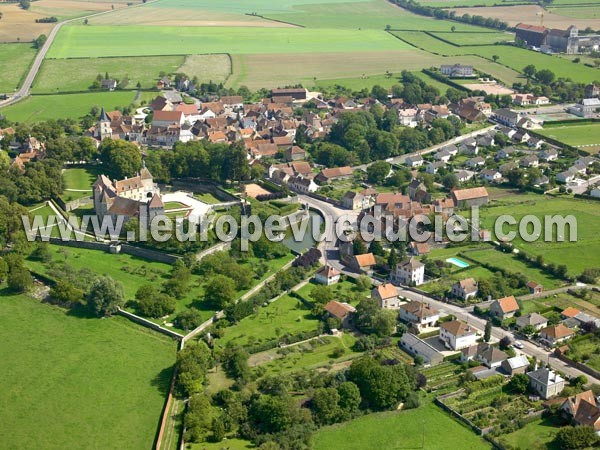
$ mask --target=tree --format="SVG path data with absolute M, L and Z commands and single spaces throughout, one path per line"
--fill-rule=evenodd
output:
M 116 178 L 122 178 L 135 175 L 142 168 L 142 160 L 140 150 L 132 143 L 119 139 L 120 140 L 105 139 L 99 147 L 100 160 L 110 168 Z
M 570 385 L 572 386 L 576 386 L 580 387 L 587 384 L 588 382 L 588 378 L 584 375 L 580 375 L 570 380 Z
M 57 304 L 68 307 L 72 307 L 83 303 L 84 296 L 84 292 L 65 280 L 60 280 L 50 289 L 50 296 Z
M 42 34 L 36 38 L 33 42 L 33 44 L 34 48 L 38 49 L 42 48 L 45 43 L 47 40 L 47 39 L 46 35 Z
M 369 277 L 365 275 L 362 275 L 355 279 L 355 284 L 360 291 L 365 291 L 370 289 L 372 284 L 370 277 Z
M 557 434 L 556 438 L 559 448 L 571 450 L 572 449 L 582 449 L 594 446 L 598 441 L 598 438 L 593 427 L 585 425 L 587 426 L 566 426 L 561 428 Z
M 523 394 L 527 391 L 529 384 L 529 377 L 525 374 L 515 374 L 513 376 L 508 384 L 508 388 L 513 392 L 519 394 Z
M 453 34 L 456 30 L 456 26 L 452 25 L 451 28 L 451 32 L 453 32 Z
M 396 324 L 397 319 L 396 315 L 393 311 L 381 309 L 372 317 L 372 329 L 373 333 L 380 337 L 390 336 L 394 331 Z
M 191 395 L 195 393 L 199 393 L 203 391 L 203 384 L 206 378 L 206 373 L 214 364 L 210 350 L 204 341 L 192 341 L 185 346 L 177 355 L 176 363 L 178 374 L 177 380 L 180 388 L 185 395 Z
M 335 298 L 332 290 L 328 286 L 322 285 L 317 285 L 312 288 L 310 295 L 311 299 L 317 304 L 322 305 L 328 304 L 327 303 Z
M 248 362 L 249 354 L 239 346 L 231 345 L 226 347 L 223 353 L 222 360 L 222 365 L 228 376 L 243 384 L 245 384 L 251 380 L 251 371 Z
M 492 323 L 489 319 L 486 323 L 484 331 L 484 335 L 483 339 L 485 342 L 489 342 L 491 338 L 492 327 Z
M 168 315 L 175 311 L 176 305 L 175 299 L 167 294 L 163 293 L 153 285 L 145 285 L 140 287 L 136 293 L 135 297 L 137 301 L 137 307 L 142 315 L 149 317 L 158 318 Z
M 446 189 L 450 190 L 459 186 L 459 181 L 457 176 L 453 173 L 447 173 L 442 179 L 442 183 Z
M 499 56 L 497 55 L 493 55 L 492 58 L 494 62 L 497 62 L 499 60 Z
M 87 301 L 88 307 L 93 314 L 99 317 L 102 316 L 109 316 L 116 312 L 124 302 L 124 298 L 123 287 L 121 283 L 116 281 L 108 276 L 104 276 L 95 280 L 93 283 L 87 296 Z
M 212 409 L 209 398 L 204 394 L 194 394 L 189 400 L 186 413 L 184 417 L 185 431 L 185 440 L 192 442 L 201 442 L 205 440 L 212 427 Z
M 537 70 L 536 76 L 537 80 L 542 84 L 544 85 L 548 85 L 552 83 L 553 82 L 555 78 L 555 74 L 551 71 L 548 69 L 543 69 L 538 71 Z
M 521 329 L 521 333 L 526 336 L 528 337 L 536 333 L 536 328 L 532 325 L 526 325 Z
M 499 342 L 499 346 L 501 350 L 504 350 L 508 349 L 511 343 L 511 341 L 510 337 L 506 336 L 504 336 Z
M 526 66 L 523 69 L 523 74 L 527 76 L 529 78 L 534 78 L 536 74 L 536 69 L 534 65 L 531 64 Z
M 311 408 L 315 422 L 320 425 L 326 425 L 335 423 L 340 420 L 341 413 L 339 404 L 340 400 L 340 396 L 337 389 L 330 387 L 328 388 L 319 388 L 314 391 L 311 400 Z
M 384 161 L 376 161 L 367 168 L 367 178 L 369 182 L 373 183 L 382 184 L 385 179 L 389 173 L 390 169 L 390 164 Z
M 340 384 L 338 388 L 340 413 L 341 413 L 341 420 L 347 420 L 354 416 L 358 412 L 361 401 L 360 391 L 355 383 L 347 381 Z
M 33 280 L 31 275 L 28 269 L 21 264 L 13 265 L 14 266 L 9 265 L 9 269 L 7 279 L 8 288 L 12 291 L 17 292 L 24 292 L 31 288 L 33 284 Z
M 0 258 L 0 284 L 2 284 L 7 278 L 8 272 L 9 270 L 7 262 L 1 257 Z
M 208 281 L 205 287 L 205 299 L 212 303 L 219 309 L 223 309 L 232 304 L 235 298 L 236 293 L 235 288 L 235 284 L 231 278 L 223 275 L 217 275 Z
M 204 322 L 202 316 L 198 310 L 191 308 L 193 309 L 188 309 L 180 313 L 176 316 L 174 320 L 174 324 L 179 328 L 185 330 L 190 330 L 194 329 Z

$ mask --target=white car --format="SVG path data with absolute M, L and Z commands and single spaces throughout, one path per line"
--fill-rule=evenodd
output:
M 518 349 L 523 349 L 524 347 L 524 345 L 519 341 L 515 341 L 513 344 L 514 347 Z

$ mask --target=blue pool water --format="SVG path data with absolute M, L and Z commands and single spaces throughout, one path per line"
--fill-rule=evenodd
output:
M 448 262 L 457 266 L 461 268 L 464 268 L 469 267 L 469 264 L 457 258 L 454 257 L 446 259 L 446 262 Z

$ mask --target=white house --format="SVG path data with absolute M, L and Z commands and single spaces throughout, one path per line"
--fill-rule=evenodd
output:
M 552 148 L 547 148 L 549 149 L 544 150 L 539 153 L 539 158 L 545 161 L 552 161 L 557 159 L 559 155 L 558 151 L 556 149 Z
M 429 327 L 433 327 L 439 320 L 440 316 L 438 311 L 428 305 L 430 304 L 417 301 L 412 301 L 399 306 L 399 315 L 400 319 L 412 325 L 419 330 Z
M 498 171 L 494 169 L 486 169 L 480 172 L 480 177 L 484 180 L 490 182 L 496 182 L 502 179 L 502 174 Z
M 338 282 L 340 278 L 340 272 L 336 269 L 332 267 L 327 265 L 318 270 L 315 275 L 315 282 L 326 285 L 330 285 L 334 284 Z
M 419 167 L 423 165 L 424 163 L 424 159 L 419 155 L 413 155 L 415 156 L 410 156 L 405 159 L 405 164 L 410 167 Z
M 317 191 L 319 187 L 312 179 L 306 178 L 299 176 L 290 177 L 287 183 L 288 183 L 289 188 L 293 191 L 301 193 L 313 193 Z
M 440 168 L 443 168 L 447 165 L 442 161 L 437 161 L 433 162 L 427 163 L 426 172 L 433 175 L 437 173 Z
M 478 291 L 477 284 L 474 278 L 468 278 L 460 281 L 456 283 L 452 286 L 451 292 L 454 297 L 460 298 L 464 300 L 467 300 L 476 296 Z
M 443 323 L 440 328 L 440 333 L 439 338 L 447 348 L 454 350 L 460 350 L 464 348 L 469 347 L 475 343 L 477 339 L 477 335 L 474 328 L 464 322 L 457 320 Z
M 413 257 L 410 258 L 397 264 L 396 270 L 392 277 L 394 282 L 401 284 L 409 284 L 417 286 L 423 284 L 424 280 L 424 271 L 425 265 Z
M 565 388 L 565 380 L 552 370 L 546 368 L 542 368 L 526 374 L 529 378 L 531 388 L 543 399 L 547 399 L 560 393 Z

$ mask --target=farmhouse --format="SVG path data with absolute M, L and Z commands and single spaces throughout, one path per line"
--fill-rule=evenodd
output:
M 410 324 L 418 330 L 425 328 L 432 327 L 437 323 L 440 317 L 439 312 L 433 308 L 429 306 L 429 304 L 417 301 L 412 301 L 399 306 L 399 318 L 404 321 Z
M 351 178 L 353 175 L 352 167 L 346 166 L 345 167 L 331 168 L 323 169 L 315 178 L 316 181 L 320 183 L 327 183 L 331 181 L 344 179 Z
M 464 207 L 479 206 L 487 204 L 489 200 L 489 196 L 487 191 L 485 187 L 478 187 L 474 188 L 459 190 L 452 190 L 451 196 L 454 201 L 455 205 L 460 208 Z
M 317 271 L 315 275 L 315 282 L 326 285 L 332 285 L 338 282 L 340 278 L 341 273 L 336 269 L 330 266 L 326 265 Z
M 576 425 L 584 425 L 593 427 L 597 434 L 600 434 L 600 407 L 597 402 L 593 392 L 588 390 L 567 398 L 560 407 L 561 412 Z
M 542 368 L 526 374 L 529 377 L 531 389 L 538 394 L 541 398 L 546 399 L 559 394 L 565 388 L 565 380 L 553 371 L 547 368 Z
M 382 309 L 397 309 L 400 305 L 400 301 L 398 295 L 397 289 L 393 284 L 389 283 L 384 283 L 372 289 L 371 296 L 374 299 L 378 301 L 379 305 Z
M 343 303 L 336 301 L 329 301 L 324 307 L 324 309 L 328 314 L 330 316 L 341 320 L 343 328 L 350 328 L 352 325 L 352 319 L 356 309 L 352 306 L 347 303 Z
M 305 150 L 298 146 L 294 145 L 289 148 L 284 152 L 284 156 L 286 161 L 296 161 L 305 159 L 306 155 L 306 154 Z
M 437 350 L 425 341 L 410 333 L 404 333 L 401 338 L 399 343 L 402 348 L 415 357 L 418 356 L 422 357 L 425 365 L 436 365 L 443 362 L 444 355 Z
M 490 314 L 494 317 L 498 318 L 502 320 L 508 318 L 513 317 L 516 312 L 520 309 L 518 304 L 514 296 L 509 296 L 494 301 L 490 306 Z
M 477 284 L 474 278 L 468 278 L 460 281 L 456 283 L 452 286 L 451 293 L 454 297 L 460 298 L 464 300 L 467 300 L 476 296 L 478 291 Z
M 477 339 L 476 330 L 464 322 L 457 320 L 452 321 L 446 322 L 441 325 L 439 338 L 447 348 L 454 350 L 460 350 L 464 348 L 469 347 L 475 343 Z

